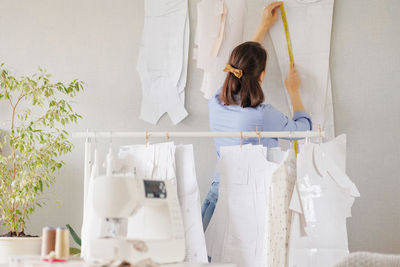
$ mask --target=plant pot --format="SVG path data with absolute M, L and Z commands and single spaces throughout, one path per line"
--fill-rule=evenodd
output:
M 9 264 L 9 256 L 22 255 L 40 255 L 41 249 L 41 237 L 0 237 L 0 264 Z

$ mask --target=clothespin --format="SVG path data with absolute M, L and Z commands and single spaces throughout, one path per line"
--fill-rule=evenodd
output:
M 168 132 L 166 132 L 166 139 L 168 142 L 170 138 Z
M 258 126 L 256 126 L 256 133 L 258 137 L 258 143 L 260 146 L 261 142 L 261 134 L 258 130 Z
M 321 133 L 321 128 L 319 123 L 317 127 L 318 127 L 318 138 L 319 142 L 318 140 L 319 146 L 321 143 L 321 138 L 322 140 Z
M 145 139 L 145 143 L 147 147 L 149 144 L 149 139 L 150 135 L 146 130 Z
M 294 146 L 295 154 L 296 156 L 299 152 L 299 149 L 298 140 L 296 140 L 294 142 Z

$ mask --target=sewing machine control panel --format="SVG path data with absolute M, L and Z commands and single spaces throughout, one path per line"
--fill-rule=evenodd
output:
M 168 218 L 171 225 L 171 239 L 184 239 L 184 233 L 182 219 L 181 210 L 178 198 L 176 192 L 176 185 L 170 181 L 166 180 L 143 180 L 144 196 L 145 200 L 149 208 L 153 205 L 158 206 L 163 205 L 167 205 L 162 208 L 162 212 L 168 212 L 169 214 Z
M 146 198 L 152 198 L 165 199 L 167 196 L 167 192 L 165 182 L 161 181 L 147 180 L 143 180 L 144 183 L 145 195 Z

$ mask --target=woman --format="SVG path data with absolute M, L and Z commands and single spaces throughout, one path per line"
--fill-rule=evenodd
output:
M 262 21 L 254 37 L 252 42 L 247 42 L 238 46 L 233 50 L 228 63 L 224 71 L 228 72 L 226 79 L 223 86 L 209 102 L 210 127 L 212 131 L 230 131 L 234 132 L 245 131 L 306 131 L 312 129 L 312 124 L 310 116 L 305 113 L 299 91 L 300 83 L 299 75 L 292 64 L 287 77 L 285 81 L 285 85 L 291 100 L 294 114 L 292 120 L 269 104 L 263 104 L 264 100 L 264 95 L 261 86 L 265 76 L 265 70 L 267 58 L 267 53 L 260 43 L 268 30 L 278 18 L 278 9 L 283 2 L 273 2 L 264 9 L 262 17 Z M 213 213 L 218 197 L 219 175 L 216 173 L 210 189 L 202 207 L 203 227 L 206 229 Z M 239 145 L 241 141 L 237 138 L 217 138 L 215 141 L 218 158 L 220 146 L 226 146 Z M 279 146 L 277 138 L 263 138 L 262 143 L 264 146 L 271 147 Z M 258 138 L 244 140 L 244 143 L 249 143 L 258 144 Z

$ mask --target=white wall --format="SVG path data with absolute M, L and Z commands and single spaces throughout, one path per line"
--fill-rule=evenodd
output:
M 4 62 L 18 74 L 30 74 L 39 66 L 45 67 L 58 79 L 66 81 L 77 77 L 86 82 L 86 91 L 78 97 L 75 107 L 85 118 L 70 130 L 84 130 L 88 128 L 96 130 L 130 131 L 159 130 L 177 131 L 208 130 L 208 116 L 207 103 L 199 91 L 202 73 L 191 59 L 189 66 L 186 105 L 190 116 L 174 128 L 166 116 L 155 127 L 138 120 L 141 92 L 138 76 L 135 70 L 143 20 L 143 1 L 125 0 L 0 0 L 0 62 Z M 400 45 L 400 18 L 396 15 L 400 9 L 400 2 L 395 0 L 354 0 L 350 1 L 336 0 L 332 38 L 331 62 L 335 119 L 337 134 L 348 133 L 348 174 L 358 186 L 362 196 L 354 205 L 353 215 L 348 224 L 351 249 L 400 253 L 400 208 L 400 181 L 398 171 L 400 156 L 400 144 L 397 137 L 400 132 L 400 107 L 397 102 L 400 98 L 400 54 L 397 50 Z M 79 230 L 82 214 L 83 140 L 75 140 L 75 150 L 65 158 L 68 165 L 62 171 L 54 188 L 45 196 L 49 204 L 34 215 L 29 226 L 30 233 L 39 233 L 42 226 L 71 224 Z M 195 146 L 198 179 L 202 195 L 205 195 L 212 176 L 215 160 L 214 148 L 211 140 L 177 140 L 177 142 L 192 142 Z M 280 75 L 272 45 L 268 37 L 265 44 L 269 52 L 268 75 L 264 86 L 268 100 L 278 103 L 278 108 L 287 112 L 287 107 L 281 86 Z M 251 36 L 265 2 L 261 0 L 249 0 L 248 18 L 246 36 Z M 196 25 L 196 0 L 189 0 L 192 36 Z M 7 124 L 8 114 L 5 103 L 0 103 L 0 120 L 3 126 Z M 103 153 L 108 147 L 108 140 L 103 140 L 98 146 Z M 121 140 L 114 140 L 113 144 L 116 150 Z M 126 142 L 144 142 L 144 140 L 131 140 Z M 59 208 L 56 200 L 60 201 Z M 385 135 L 379 136 L 384 131 Z

